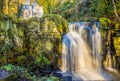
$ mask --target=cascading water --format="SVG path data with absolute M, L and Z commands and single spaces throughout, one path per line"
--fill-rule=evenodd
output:
M 92 24 L 90 23 L 80 22 L 78 23 L 70 23 L 69 26 L 69 32 L 63 37 L 63 41 L 62 56 L 62 63 L 60 68 L 62 71 L 63 72 L 68 72 L 72 73 L 74 77 L 79 78 L 83 80 L 106 80 L 111 79 L 107 77 L 109 76 L 105 76 L 102 72 L 101 66 L 100 47 L 101 49 L 100 45 L 101 43 L 100 41 L 101 39 L 99 30 L 97 26 L 97 24 L 100 25 L 97 23 Z

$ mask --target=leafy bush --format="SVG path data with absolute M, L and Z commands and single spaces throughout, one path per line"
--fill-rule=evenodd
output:
M 45 66 L 50 65 L 50 62 L 47 57 L 44 56 L 44 52 L 42 52 L 40 51 L 38 56 L 37 56 L 35 61 L 35 65 L 42 67 L 45 67 L 43 66 L 47 65 Z
M 5 65 L 1 67 L 0 68 L 1 70 L 5 70 L 9 72 L 11 72 L 9 73 L 15 76 L 15 79 L 14 80 L 16 81 L 21 78 L 24 78 L 29 79 L 33 81 L 36 81 L 35 75 L 30 75 L 33 73 L 29 73 L 28 74 L 27 69 L 23 68 L 24 67 L 15 66 L 11 64 L 6 64 L 8 65 Z

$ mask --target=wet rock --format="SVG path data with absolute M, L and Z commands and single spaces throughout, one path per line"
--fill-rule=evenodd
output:
M 14 74 L 10 74 L 10 73 L 4 70 L 0 70 L 0 81 L 13 81 L 15 79 L 15 75 Z
M 32 81 L 32 80 L 25 78 L 21 78 L 17 81 Z
M 53 71 L 51 75 L 54 76 L 62 78 L 62 76 L 63 76 L 61 72 L 57 71 L 54 71 L 54 73 Z
M 68 72 L 64 73 L 60 71 L 56 71 L 52 73 L 52 76 L 55 76 L 60 78 L 61 80 L 62 81 L 72 81 L 72 74 L 70 73 L 66 73 Z
M 60 81 L 84 81 L 79 77 L 80 78 L 74 77 L 72 73 L 68 72 L 63 73 L 62 71 L 54 71 L 54 73 L 53 71 L 51 75 L 57 77 L 58 77 L 62 80 Z
M 53 69 L 49 67 L 45 67 L 44 69 L 40 69 L 39 71 L 42 75 L 43 76 L 49 75 L 48 76 L 52 73 Z
M 4 70 L 0 70 L 0 80 L 6 78 L 9 74 L 9 72 L 7 72 Z
M 71 75 L 67 75 L 62 77 L 62 81 L 72 81 L 72 76 Z

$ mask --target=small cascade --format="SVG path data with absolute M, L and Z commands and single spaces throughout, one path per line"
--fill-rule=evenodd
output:
M 73 78 L 77 78 L 81 80 L 106 80 L 110 79 L 110 77 L 103 73 L 101 67 L 101 50 L 100 52 L 101 46 L 101 38 L 99 30 L 99 23 L 79 22 L 75 23 L 70 23 L 68 29 L 69 27 L 69 32 L 65 35 L 63 36 L 63 40 L 62 57 L 61 61 L 62 60 L 60 69 L 61 69 L 63 73 L 68 73 L 68 72 L 72 74 L 73 76 Z M 98 24 L 98 28 L 97 26 Z

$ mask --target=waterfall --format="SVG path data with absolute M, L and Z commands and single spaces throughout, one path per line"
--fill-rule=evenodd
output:
M 60 68 L 62 72 L 69 72 L 73 74 L 75 78 L 76 77 L 79 78 L 83 80 L 106 80 L 106 78 L 102 72 L 101 65 L 101 46 L 101 38 L 98 26 L 99 26 L 99 24 L 95 22 L 94 23 L 84 22 L 78 22 L 76 23 L 70 23 L 68 29 L 69 27 L 69 32 L 65 35 L 63 37 L 62 51 L 61 66 Z

